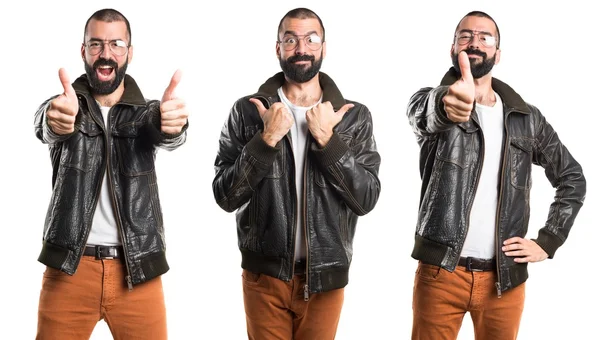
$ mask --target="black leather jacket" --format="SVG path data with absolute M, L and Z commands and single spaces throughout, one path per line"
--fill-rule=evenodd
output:
M 51 98 L 42 104 L 35 115 L 35 135 L 44 143 L 48 144 L 53 168 L 52 185 L 52 194 L 45 223 L 42 249 L 38 260 L 48 266 L 61 270 L 70 275 L 75 273 L 86 244 L 100 192 L 103 176 L 107 175 L 116 219 L 125 253 L 125 261 L 127 269 L 127 279 L 129 286 L 149 280 L 166 272 L 169 268 L 165 255 L 165 244 L 162 215 L 157 188 L 154 160 L 157 146 L 172 150 L 183 144 L 186 138 L 187 124 L 179 135 L 167 135 L 160 132 L 160 102 L 155 100 L 145 100 L 135 81 L 129 75 L 125 77 L 125 89 L 121 100 L 110 109 L 107 128 L 99 107 L 90 92 L 87 77 L 83 75 L 72 84 L 79 100 L 79 109 L 73 134 L 59 135 L 53 133 L 46 121 L 45 114 Z
M 280 101 L 276 91 L 286 81 L 282 73 L 278 73 L 264 83 L 256 94 L 239 99 L 234 105 L 220 135 L 219 148 L 215 163 L 216 176 L 213 182 L 213 189 L 216 202 L 228 213 L 237 209 L 238 244 L 242 255 L 242 267 L 251 271 L 264 274 L 288 281 L 293 277 L 294 267 L 296 220 L 303 217 L 307 238 L 307 285 L 304 292 L 322 292 L 343 287 L 347 284 L 349 267 L 352 259 L 352 244 L 358 216 L 366 214 L 375 207 L 380 191 L 378 175 L 380 160 L 373 134 L 372 118 L 368 109 L 362 104 L 345 100 L 332 80 L 324 72 L 318 75 L 323 94 L 323 102 L 330 101 L 337 112 L 345 103 L 354 103 L 354 107 L 345 114 L 341 122 L 335 127 L 333 136 L 325 147 L 321 149 L 309 133 L 303 188 L 296 188 L 294 157 L 289 134 L 273 148 L 267 145 L 261 138 L 263 123 L 254 104 L 248 98 L 260 98 L 267 108 L 272 104 Z M 298 217 L 296 190 L 301 190 L 305 208 Z
M 561 142 L 556 133 L 537 108 L 527 103 L 509 86 L 494 78 L 491 85 L 502 99 L 505 117 L 504 126 L 504 142 L 499 181 L 499 194 L 496 223 L 496 251 L 498 281 L 496 285 L 499 294 L 524 282 L 528 276 L 526 263 L 516 263 L 501 251 L 501 242 L 514 236 L 525 237 L 528 229 L 532 163 L 545 168 L 546 176 L 556 191 L 545 226 L 540 229 L 536 241 L 551 259 L 565 241 L 585 198 L 586 184 L 581 167 Z M 423 88 L 411 97 L 407 111 L 408 118 L 421 148 L 420 165 L 422 187 L 414 249 L 411 257 L 453 271 L 457 265 L 469 225 L 469 216 L 484 157 L 483 146 L 484 138 L 475 109 L 468 122 L 457 124 L 447 118 L 441 99 L 447 92 L 449 86 L 457 80 L 457 73 L 451 68 L 437 88 Z

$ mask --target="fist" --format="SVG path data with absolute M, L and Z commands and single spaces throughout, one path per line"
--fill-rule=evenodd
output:
M 459 55 L 459 65 L 461 73 L 461 79 L 457 80 L 454 84 L 449 87 L 448 92 L 442 99 L 447 116 L 452 121 L 458 123 L 469 121 L 475 98 L 475 86 L 471 72 L 470 63 L 466 52 L 462 51 Z
M 286 135 L 294 123 L 294 118 L 289 112 L 286 106 L 282 102 L 275 103 L 267 110 L 259 99 L 251 98 L 250 101 L 256 106 L 260 116 L 263 121 L 264 125 L 262 136 L 263 140 L 269 145 L 273 147 Z
M 161 131 L 166 134 L 176 134 L 180 133 L 187 122 L 188 116 L 189 114 L 185 102 L 175 95 L 175 90 L 181 79 L 181 71 L 177 70 L 172 77 L 169 85 L 166 89 L 161 100 L 160 108 L 161 116 Z
M 49 108 L 46 112 L 46 116 L 47 122 L 53 132 L 59 135 L 71 134 L 74 130 L 74 126 L 79 107 L 77 96 L 71 84 L 68 76 L 65 70 L 62 67 L 59 71 L 59 77 L 64 91 L 62 94 L 55 98 L 50 102 Z

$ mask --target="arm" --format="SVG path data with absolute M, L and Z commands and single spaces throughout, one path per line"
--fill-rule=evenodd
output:
M 555 131 L 537 109 L 533 108 L 534 113 L 540 118 L 536 125 L 536 143 L 534 149 L 534 164 L 542 166 L 545 170 L 546 176 L 556 191 L 554 199 L 550 206 L 548 217 L 544 227 L 539 230 L 538 237 L 534 241 L 552 258 L 557 250 L 565 241 L 577 215 L 584 201 L 586 193 L 586 181 L 580 165 L 561 142 Z
M 243 102 L 248 99 L 241 99 L 235 103 L 221 132 L 219 142 L 219 148 L 215 162 L 216 175 L 213 181 L 213 191 L 216 202 L 225 211 L 232 212 L 250 200 L 254 191 L 262 180 L 269 172 L 283 143 L 279 141 L 274 147 L 268 146 L 261 136 L 261 131 L 257 132 L 250 140 L 246 140 L 244 133 L 246 126 L 244 119 L 250 114 L 243 112 L 244 108 Z M 246 110 L 256 110 L 253 106 L 246 104 Z M 258 117 L 258 113 L 252 112 Z
M 189 123 L 186 116 L 185 122 L 180 131 L 172 133 L 165 132 L 162 126 L 162 117 L 161 113 L 160 102 L 156 100 L 147 102 L 147 115 L 148 113 L 147 123 L 152 126 L 152 130 L 155 135 L 153 139 L 155 144 L 159 147 L 168 151 L 174 150 L 185 143 L 187 136 L 187 130 Z
M 73 132 L 65 134 L 58 134 L 54 132 L 49 124 L 48 125 L 47 111 L 50 110 L 51 104 L 54 99 L 59 96 L 54 96 L 43 102 L 39 107 L 34 116 L 34 129 L 36 137 L 43 143 L 48 144 L 54 144 L 62 142 L 68 139 L 78 131 L 79 127 L 79 119 L 75 120 Z
M 449 129 L 457 124 L 449 119 L 444 109 L 443 97 L 448 93 L 448 86 L 440 86 L 435 88 L 423 88 L 418 91 L 410 98 L 407 110 L 407 115 L 411 126 L 416 136 L 423 139 L 435 138 L 435 135 Z
M 373 126 L 371 114 L 364 105 L 353 109 L 358 111 L 352 143 L 349 147 L 335 131 L 323 149 L 315 142 L 311 143 L 309 151 L 314 154 L 318 166 L 324 174 L 326 180 L 330 183 L 332 188 L 353 212 L 359 215 L 364 215 L 374 208 L 380 194 L 380 182 L 378 176 L 378 171 L 381 159 L 377 151 L 375 140 L 373 134 Z

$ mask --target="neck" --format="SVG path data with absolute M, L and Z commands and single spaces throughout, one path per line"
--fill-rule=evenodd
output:
M 290 102 L 298 106 L 305 106 L 303 107 L 311 106 L 317 103 L 320 99 L 322 95 L 322 90 L 319 83 L 319 79 L 318 74 L 307 82 L 303 83 L 298 83 L 291 81 L 286 77 L 286 81 L 282 87 L 283 92 Z
M 113 92 L 109 94 L 103 95 L 97 94 L 93 94 L 94 99 L 98 101 L 99 102 L 101 106 L 110 107 L 114 106 L 115 104 L 119 102 L 124 92 L 124 82 L 122 82 L 117 89 Z
M 478 79 L 474 79 L 475 89 L 475 98 L 476 102 L 482 105 L 488 106 L 492 106 L 496 103 L 496 98 L 494 92 L 492 88 L 492 78 L 491 74 L 488 74 Z

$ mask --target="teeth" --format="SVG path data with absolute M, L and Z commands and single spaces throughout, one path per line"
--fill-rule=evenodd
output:
M 99 66 L 98 68 L 108 69 L 112 69 L 112 67 L 110 66 Z

